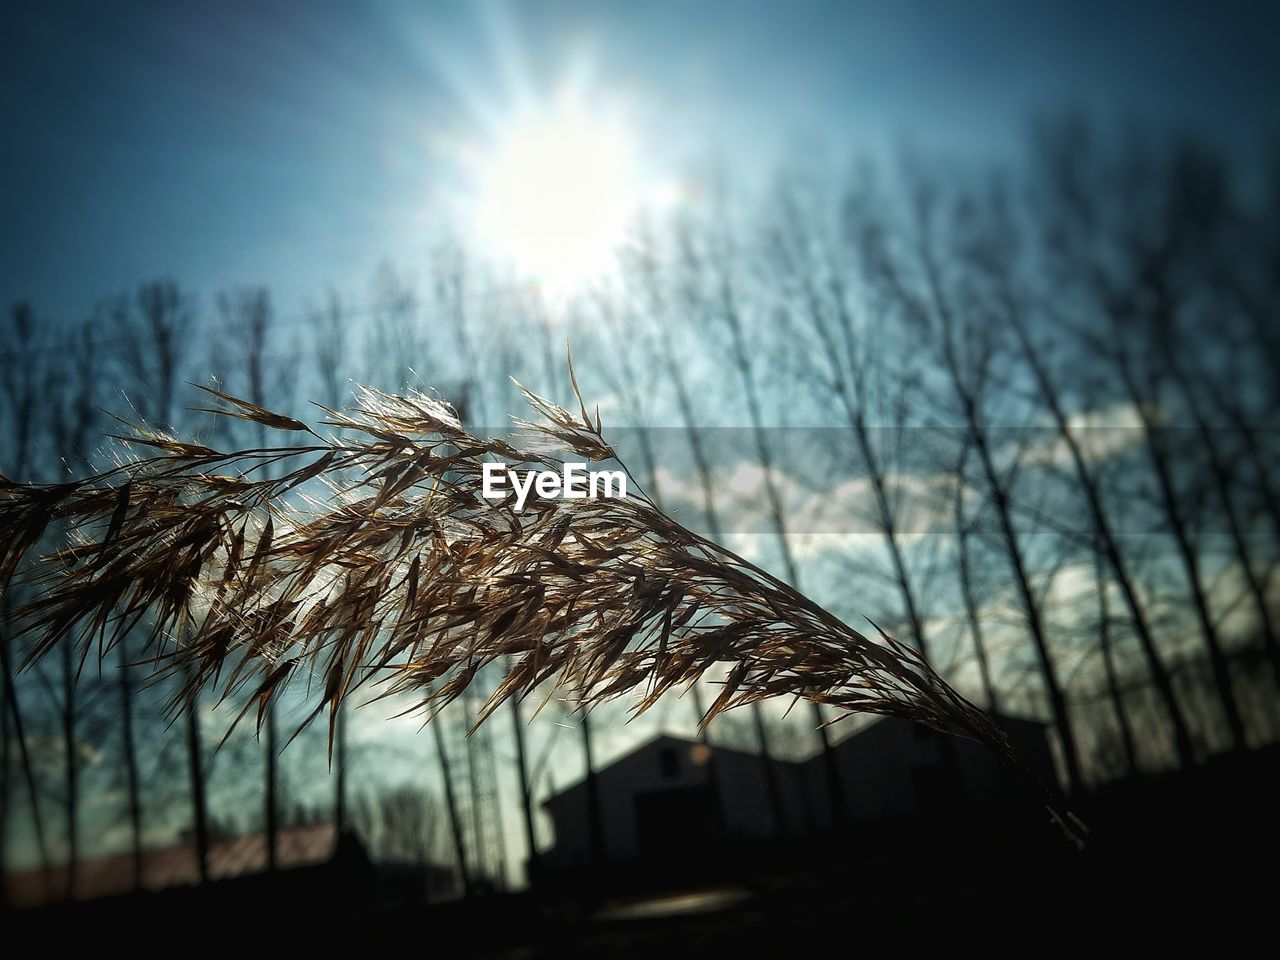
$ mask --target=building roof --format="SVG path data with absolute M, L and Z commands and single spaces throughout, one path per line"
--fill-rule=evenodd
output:
M 701 748 L 709 751 L 708 757 L 739 757 L 757 761 L 761 755 L 755 752 L 713 743 L 705 743 L 701 741 L 663 732 L 643 741 L 595 771 L 596 777 L 631 760 L 641 754 L 662 746 L 675 746 L 693 751 Z M 561 798 L 585 788 L 586 781 L 585 777 L 551 794 L 543 803 L 543 806 L 551 805 Z M 799 769 L 799 762 L 782 758 L 774 758 L 774 763 Z
M 676 745 L 692 749 L 703 746 L 711 750 L 714 756 L 733 756 L 757 759 L 760 755 L 754 752 L 714 743 L 705 743 L 662 731 L 594 771 L 597 776 L 660 744 Z M 1042 730 L 1048 725 L 1040 720 L 987 712 L 989 716 L 1008 733 L 1012 728 L 1020 727 Z M 866 732 L 878 728 L 882 722 L 895 718 L 876 716 L 833 745 L 839 748 L 850 743 Z M 567 795 L 572 794 L 585 787 L 586 781 L 585 777 L 549 795 L 542 805 L 547 806 Z M 775 757 L 772 761 L 780 766 L 799 768 L 815 759 L 820 753 L 799 761 Z M 914 721 L 901 720 L 906 724 Z

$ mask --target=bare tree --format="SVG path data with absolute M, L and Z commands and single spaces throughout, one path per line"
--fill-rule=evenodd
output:
M 348 369 L 349 327 L 351 320 L 338 293 L 330 289 L 324 305 L 316 314 L 316 321 L 310 341 L 313 347 L 313 356 L 320 385 L 320 395 L 324 404 L 336 410 L 342 405 L 346 378 L 344 374 Z
M 116 348 L 111 355 L 128 387 L 125 393 L 137 414 L 154 428 L 163 431 L 173 429 L 176 416 L 176 391 L 189 362 L 196 320 L 191 300 L 172 280 L 160 280 L 141 286 L 132 298 L 120 296 L 110 308 L 108 325 Z M 201 881 L 208 880 L 209 831 L 204 751 L 198 701 L 194 697 L 183 707 L 193 831 Z M 133 795 L 130 800 L 135 853 L 140 850 L 141 816 L 137 751 L 134 735 L 135 704 L 126 655 L 128 639 L 121 641 L 121 683 L 127 777 Z M 135 870 L 140 870 L 140 857 L 135 862 Z
M 1187 367 L 1194 359 L 1184 360 L 1175 346 L 1187 332 L 1176 325 L 1177 319 L 1171 306 L 1157 312 L 1150 340 L 1158 351 L 1166 373 L 1178 389 L 1181 401 L 1192 421 L 1209 470 L 1209 477 L 1227 528 L 1235 558 L 1243 577 L 1261 629 L 1264 650 L 1276 677 L 1280 679 L 1280 647 L 1267 596 L 1267 585 L 1251 554 L 1246 533 L 1247 525 L 1238 500 L 1241 484 L 1219 437 L 1219 432 L 1205 408 L 1202 385 L 1207 378 L 1200 372 L 1194 377 Z
M 676 353 L 677 341 L 672 312 L 683 310 L 691 316 L 703 315 L 708 307 L 702 292 L 704 263 L 693 243 L 688 223 L 678 234 L 679 258 L 675 294 L 669 293 L 658 262 L 656 244 L 651 232 L 640 235 L 632 264 L 640 308 L 650 325 L 648 341 L 661 377 L 672 388 L 680 421 L 692 456 L 695 476 L 699 485 L 708 532 L 713 540 L 724 543 L 724 531 L 715 495 L 715 476 L 685 368 Z M 753 702 L 751 710 L 761 754 L 775 832 L 781 834 L 784 824 L 778 773 L 771 750 L 762 705 Z M 819 706 L 814 702 L 811 707 L 828 767 L 834 815 L 839 817 L 845 809 L 828 733 Z M 695 712 L 699 719 L 699 738 L 705 742 L 709 729 L 700 723 L 705 714 L 700 688 L 694 683 L 690 691 Z M 799 578 L 786 537 L 780 536 L 788 577 Z M 713 791 L 720 791 L 718 773 L 713 763 L 709 771 Z M 766 469 L 768 483 L 776 496 L 773 474 Z M 763 423 L 754 434 L 758 441 L 763 439 Z M 753 403 L 758 404 L 758 395 L 753 393 Z M 655 476 L 652 489 L 658 490 Z M 780 532 L 785 533 L 785 520 Z
M 331 290 L 322 309 L 318 311 L 314 334 L 311 340 L 316 371 L 320 384 L 321 402 L 331 409 L 340 409 L 342 401 L 349 318 L 336 291 Z M 332 737 L 332 765 L 335 777 L 334 790 L 335 821 L 339 831 L 345 830 L 349 823 L 347 780 L 348 769 L 347 752 L 347 707 L 344 703 L 336 712 Z
M 953 511 L 956 536 L 956 563 L 962 598 L 980 678 L 987 703 L 994 713 L 1001 709 L 983 637 L 983 619 L 979 610 L 973 565 L 973 549 L 972 544 L 975 522 L 967 513 L 966 498 L 971 489 L 967 477 L 967 462 L 973 447 L 966 437 L 956 464 L 955 473 Z
M 402 390 L 424 374 L 431 354 L 431 345 L 422 321 L 420 299 L 412 284 L 389 264 L 383 264 L 378 271 L 373 284 L 374 305 L 371 316 L 366 368 L 374 383 L 386 389 Z
M 403 786 L 383 793 L 379 798 L 378 809 L 381 815 L 381 847 L 380 854 L 382 859 L 407 859 L 417 866 L 426 867 L 434 863 L 438 851 L 439 821 L 437 805 L 434 797 L 428 791 L 408 786 Z
M 1108 359 L 1122 395 L 1140 419 L 1148 465 L 1156 486 L 1158 503 L 1178 558 L 1227 722 L 1229 744 L 1235 749 L 1244 745 L 1245 731 L 1223 646 L 1214 620 L 1188 513 L 1179 488 L 1177 462 L 1161 411 L 1163 359 L 1145 336 L 1154 329 L 1170 330 L 1175 309 L 1169 277 L 1177 238 L 1170 233 L 1172 225 L 1142 208 L 1158 175 L 1140 149 L 1124 154 L 1114 168 L 1105 168 L 1090 154 L 1087 137 L 1078 129 L 1064 128 L 1043 137 L 1042 148 L 1051 221 L 1051 252 L 1062 275 L 1072 279 L 1075 294 L 1090 306 L 1093 322 L 1076 325 L 1088 348 Z M 1098 259 L 1098 251 L 1103 246 L 1118 252 L 1104 264 Z M 1116 198 L 1115 210 L 1101 206 L 1098 195 Z M 1092 191 L 1082 189 L 1083 182 L 1095 185 Z
M 281 385 L 295 382 L 296 360 L 291 352 L 273 356 L 272 351 L 278 347 L 275 315 L 267 288 L 255 287 L 221 294 L 218 299 L 218 308 L 226 332 L 227 361 L 237 380 L 243 382 L 243 395 L 252 403 L 261 407 L 287 407 L 291 398 L 282 394 Z M 277 707 L 273 702 L 266 712 L 265 733 L 265 790 L 264 807 L 266 830 L 268 870 L 276 870 L 281 802 L 280 740 L 278 732 Z M 254 423 L 254 443 L 260 448 L 266 445 L 266 432 L 262 423 Z
M 1106 575 L 1107 559 L 1102 548 L 1095 551 L 1095 569 L 1098 603 L 1098 628 L 1099 646 L 1102 658 L 1106 683 L 1120 733 L 1126 774 L 1133 775 L 1137 770 L 1135 740 L 1125 704 L 1124 692 L 1120 680 L 1115 658 L 1108 598 L 1109 583 Z
M 873 522 L 881 532 L 891 565 L 893 581 L 901 598 L 910 639 L 927 659 L 930 652 L 920 605 L 901 538 L 901 509 L 893 494 L 884 450 L 879 442 L 884 432 L 873 429 L 880 413 L 887 413 L 891 422 L 903 425 L 905 393 L 910 379 L 893 368 L 885 338 L 876 334 L 870 324 L 860 322 L 853 306 L 849 282 L 834 240 L 823 232 L 819 217 L 805 209 L 797 187 L 785 184 L 779 191 L 779 222 L 773 233 L 772 259 L 781 274 L 777 284 L 796 300 L 784 313 L 784 320 L 794 325 L 798 334 L 814 345 L 808 352 L 810 376 L 834 401 L 854 439 L 856 453 L 864 467 L 873 495 Z M 864 229 L 870 199 L 851 192 L 844 205 L 844 232 L 854 236 Z
M 0 678 L 4 703 L 0 711 L 0 746 L 3 750 L 3 784 L 0 788 L 0 871 L 5 868 L 11 811 L 11 754 L 15 746 L 29 800 L 42 867 L 48 878 L 49 860 L 42 816 L 12 655 L 13 642 L 6 616 L 11 598 L 7 590 L 0 598 Z M 28 304 L 16 304 L 10 314 L 10 352 L 0 367 L 0 387 L 6 400 L 14 443 L 7 467 L 17 481 L 26 479 L 30 460 L 35 405 L 39 397 L 40 368 L 33 313 Z
M 434 283 L 436 306 L 445 317 L 456 339 L 462 374 L 456 406 L 463 421 L 482 425 L 487 423 L 488 407 L 485 387 L 488 379 L 485 360 L 489 354 L 482 357 L 469 303 L 469 275 L 465 251 L 457 243 L 447 243 L 437 250 L 434 266 Z M 511 708 L 516 770 L 520 793 L 520 806 L 531 871 L 535 869 L 538 854 L 534 825 L 534 805 L 528 769 L 525 730 L 518 698 L 512 698 Z M 500 338 L 490 329 L 487 340 L 490 347 Z
M 1120 549 L 1098 480 L 1068 414 L 1059 384 L 1047 358 L 1049 350 L 1034 336 L 1028 314 L 1031 309 L 1016 277 L 1019 243 L 1002 191 L 989 192 L 984 217 L 970 205 L 965 216 L 964 259 L 991 296 L 991 315 L 1004 323 L 1012 333 L 1018 356 L 1031 376 L 1038 402 L 1048 414 L 1071 464 L 1071 479 L 1084 502 L 1089 522 L 1088 527 L 1116 580 L 1150 674 L 1173 729 L 1175 750 L 1182 765 L 1195 762 L 1190 732 L 1167 670 L 1160 656 L 1156 640 L 1124 554 Z M 1053 307 L 1047 307 L 1048 318 L 1054 319 Z
M 61 461 L 61 471 L 82 474 L 91 469 L 92 462 L 87 448 L 97 420 L 97 390 L 100 379 L 98 347 L 94 339 L 95 324 L 91 319 L 70 335 L 68 370 L 63 367 L 48 370 L 42 392 L 47 399 L 53 447 Z M 71 651 L 62 651 L 60 658 L 60 682 L 58 710 L 63 744 L 63 795 L 64 827 L 67 845 L 66 898 L 75 899 L 80 850 L 80 725 L 82 709 L 79 682 L 80 667 Z
M 887 229 L 874 223 L 863 232 L 862 245 L 869 276 L 903 319 L 934 350 L 973 449 L 998 527 L 1059 736 L 1068 783 L 1073 793 L 1084 788 L 1079 755 L 1058 668 L 1048 642 L 1041 605 L 1015 517 L 1008 475 L 998 467 L 987 423 L 993 367 L 996 354 L 995 325 L 944 270 L 940 259 L 937 188 L 919 177 L 913 185 L 910 230 L 905 242 L 907 252 L 901 256 L 891 248 Z M 909 257 L 919 281 L 913 286 L 903 269 Z
M 449 818 L 450 832 L 454 851 L 465 894 L 470 895 L 473 891 L 473 878 L 468 866 L 467 851 L 452 776 L 452 766 L 443 735 L 441 718 L 438 714 L 434 721 L 429 724 L 433 734 L 439 766 L 443 781 Z

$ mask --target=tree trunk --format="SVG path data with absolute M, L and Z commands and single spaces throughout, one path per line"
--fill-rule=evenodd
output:
M 122 639 L 119 647 L 122 735 L 131 847 L 133 886 L 135 890 L 141 889 L 143 883 L 142 812 L 140 782 L 134 726 L 133 690 L 127 653 L 126 640 Z
M 1199 560 L 1191 541 L 1174 486 L 1168 456 L 1158 436 L 1159 427 L 1153 422 L 1126 355 L 1120 354 L 1117 358 L 1117 365 L 1130 399 L 1142 422 L 1148 456 L 1156 479 L 1162 504 L 1187 581 L 1200 631 L 1209 655 L 1211 669 L 1227 721 L 1231 749 L 1236 750 L 1243 748 L 1245 741 L 1244 725 L 1237 703 L 1227 661 L 1209 610 L 1207 597 L 1199 574 Z
M 975 655 L 985 696 L 990 710 L 998 713 L 1000 706 L 983 641 L 983 633 L 973 584 L 969 543 L 970 532 L 963 504 L 965 486 L 963 462 L 957 472 L 957 491 L 954 508 L 957 533 L 957 564 L 962 596 L 974 646 Z
M 335 757 L 334 761 L 335 771 L 335 823 L 339 834 L 347 829 L 349 816 L 348 812 L 346 782 L 347 772 L 347 756 L 346 705 L 345 700 L 338 705 L 335 723 Z
M 967 441 L 975 450 L 995 508 L 1007 555 L 1045 686 L 1055 724 L 1058 729 L 1069 788 L 1072 793 L 1080 793 L 1084 787 L 1076 743 L 1065 698 L 1045 633 L 1041 610 L 1030 581 L 1022 547 L 1013 519 L 1008 492 L 998 473 L 990 449 L 975 394 L 967 384 L 958 354 L 956 319 L 944 291 L 937 264 L 925 238 L 921 246 L 921 258 L 925 269 L 929 294 L 942 329 L 941 355 L 956 398 L 961 407 L 968 434 Z
M 589 832 L 590 842 L 590 860 L 593 865 L 598 866 L 607 861 L 607 849 L 600 804 L 598 785 L 593 756 L 589 718 L 584 710 L 582 717 L 581 729 L 586 766 L 586 785 L 588 801 Z
M 1224 513 L 1236 557 L 1255 607 L 1263 637 L 1263 645 L 1275 677 L 1280 681 L 1280 649 L 1266 593 L 1266 584 L 1256 570 L 1248 548 L 1242 521 L 1235 500 L 1230 472 L 1221 451 L 1213 429 L 1201 407 L 1193 384 L 1174 354 L 1168 337 L 1162 340 L 1166 364 L 1178 385 L 1196 427 L 1198 436 L 1208 458 L 1217 494 Z
M 189 768 L 189 779 L 193 808 L 193 829 L 200 883 L 206 883 L 209 879 L 209 863 L 210 841 L 206 803 L 206 793 L 200 723 L 198 712 L 198 702 L 194 697 L 186 710 L 186 726 Z
M 465 895 L 470 896 L 473 891 L 473 884 L 468 865 L 462 826 L 451 774 L 451 765 L 446 748 L 443 733 L 441 729 L 442 715 L 438 713 L 428 721 L 433 734 L 443 781 L 446 803 L 448 811 L 451 835 Z
M 1099 604 L 1099 643 L 1104 666 L 1105 677 L 1121 737 L 1127 776 L 1135 775 L 1137 768 L 1134 739 L 1123 699 L 1123 693 L 1114 661 L 1109 608 L 1107 597 L 1107 583 L 1104 573 L 1103 554 L 1095 551 L 1095 572 Z
M 523 726 L 520 710 L 520 699 L 518 696 L 511 699 L 514 739 L 515 737 L 517 769 L 520 785 L 523 822 L 529 853 L 527 872 L 527 880 L 532 884 L 537 873 L 538 852 L 535 837 L 533 801 L 530 786 Z
M 10 651 L 10 637 L 2 637 L 0 641 L 0 665 L 5 693 L 5 705 L 12 720 L 13 735 L 18 748 L 20 762 L 32 811 L 33 822 L 46 889 L 50 889 L 51 878 L 49 857 L 37 787 L 15 683 Z
M 77 733 L 75 666 L 72 644 L 65 639 L 61 646 L 62 694 L 63 698 L 61 716 L 64 751 L 64 811 L 67 848 L 66 881 L 65 896 L 68 901 L 75 899 L 79 856 L 78 806 L 79 800 L 79 765 Z
M 1059 435 L 1068 448 L 1077 480 L 1086 499 L 1092 528 L 1119 586 L 1149 671 L 1173 728 L 1176 750 L 1182 767 L 1191 766 L 1195 760 L 1192 739 L 1169 674 L 1162 661 L 1145 611 L 1140 601 L 1126 562 L 1114 535 L 1097 480 L 1089 466 L 1065 412 L 1056 385 L 1035 349 L 1021 315 L 1006 292 L 1007 312 L 1024 357 L 1030 367 L 1043 400 L 1050 412 Z M 1123 707 L 1117 702 L 1116 711 L 1123 713 Z
M 1012 518 L 1007 492 L 1000 481 L 985 438 L 977 421 L 976 411 L 970 399 L 965 402 L 966 416 L 992 496 L 1014 578 L 1045 684 L 1054 720 L 1059 732 L 1069 787 L 1072 793 L 1080 793 L 1084 787 L 1075 740 L 1065 699 L 1045 634 L 1041 612 L 1029 579 L 1022 550 Z
M 268 706 L 266 721 L 266 744 L 265 835 L 267 850 L 267 870 L 274 871 L 277 867 L 277 858 L 279 823 L 278 785 L 279 781 L 276 705 L 274 698 Z

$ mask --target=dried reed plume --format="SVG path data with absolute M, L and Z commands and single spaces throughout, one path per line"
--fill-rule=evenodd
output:
M 470 435 L 447 404 L 418 393 L 400 397 L 361 387 L 348 414 L 322 408 L 342 434 L 324 438 L 305 423 L 215 391 L 221 413 L 308 438 L 305 444 L 222 452 L 142 428 L 124 440 L 150 454 L 83 480 L 45 486 L 0 481 L 0 591 L 20 579 L 35 585 L 34 598 L 11 615 L 31 641 L 28 663 L 62 642 L 79 643 L 81 660 L 104 657 L 129 632 L 144 631 L 151 663 L 178 679 L 175 711 L 204 689 L 221 698 L 245 692 L 260 726 L 270 700 L 292 683 L 305 683 L 311 709 L 304 726 L 328 710 L 331 740 L 337 705 L 366 683 L 386 694 L 411 692 L 428 712 L 449 703 L 489 664 L 504 671 L 477 723 L 513 695 L 559 690 L 585 707 L 634 690 L 636 713 L 720 663 L 728 676 L 701 723 L 732 707 L 779 695 L 805 697 L 840 709 L 897 716 L 985 741 L 1009 757 L 1004 736 L 986 716 L 952 689 L 914 651 L 883 634 L 874 642 L 765 571 L 666 517 L 632 482 L 626 499 L 529 499 L 524 507 L 480 498 L 483 462 L 560 469 L 554 449 L 594 462 L 618 459 L 583 404 L 575 380 L 578 416 L 521 388 L 538 417 L 512 442 Z M 19 571 L 21 562 L 55 523 L 70 531 L 72 542 Z

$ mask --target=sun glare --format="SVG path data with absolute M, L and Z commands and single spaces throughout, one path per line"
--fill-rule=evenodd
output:
M 608 270 L 630 224 L 646 197 L 631 140 L 621 125 L 588 116 L 581 108 L 562 108 L 557 111 L 530 115 L 512 124 L 480 171 L 478 225 L 487 243 L 520 272 L 551 290 L 573 289 Z

